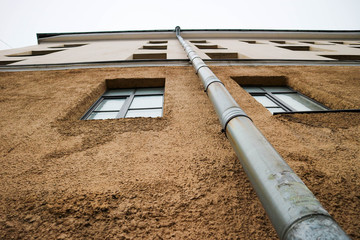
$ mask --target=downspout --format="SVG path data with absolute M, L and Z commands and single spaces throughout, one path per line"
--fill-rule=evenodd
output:
M 301 180 L 292 170 L 267 140 L 255 126 L 251 120 L 239 106 L 222 83 L 191 47 L 180 35 L 180 27 L 175 27 L 176 35 L 186 52 L 198 76 L 204 85 L 205 91 L 213 105 L 218 116 L 222 127 L 257 194 L 280 239 L 350 239 L 346 234 L 315 197 L 312 193 Z

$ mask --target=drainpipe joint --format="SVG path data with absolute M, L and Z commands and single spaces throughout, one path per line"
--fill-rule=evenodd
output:
M 234 107 L 229 108 L 224 111 L 221 116 L 220 122 L 222 127 L 222 132 L 226 132 L 226 128 L 228 124 L 233 118 L 240 117 L 244 117 L 248 118 L 252 121 L 250 117 L 239 107 L 234 106 Z

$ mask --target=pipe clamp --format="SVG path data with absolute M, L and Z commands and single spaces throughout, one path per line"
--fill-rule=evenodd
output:
M 196 73 L 197 75 L 199 71 L 202 67 L 206 67 L 209 68 L 206 64 L 202 63 L 204 64 L 200 64 L 200 66 L 196 67 Z
M 204 91 L 207 92 L 207 90 L 210 84 L 215 83 L 213 82 L 218 82 L 222 84 L 223 84 L 220 79 L 219 79 L 214 75 L 208 77 L 204 80 L 203 85 L 204 83 L 204 89 L 205 87 Z
M 228 124 L 233 118 L 238 117 L 246 117 L 248 118 L 252 121 L 250 117 L 239 107 L 233 107 L 229 108 L 222 113 L 221 118 L 222 131 L 225 132 L 226 132 L 226 128 Z

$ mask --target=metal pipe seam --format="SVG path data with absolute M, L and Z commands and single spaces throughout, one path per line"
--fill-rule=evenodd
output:
M 197 66 L 199 67 L 197 68 L 196 69 L 196 74 L 198 74 L 199 70 L 204 67 L 209 68 L 205 63 L 204 65 Z
M 213 82 L 218 82 L 222 84 L 224 84 L 215 76 L 210 76 L 206 78 L 206 80 L 205 78 L 203 82 L 204 86 L 204 91 L 207 92 L 207 90 L 210 84 L 215 83 Z
M 252 122 L 252 119 L 239 107 L 231 107 L 224 111 L 221 117 L 221 121 L 222 131 L 223 132 L 226 134 L 226 129 L 229 122 L 233 119 L 237 117 L 245 117 L 251 120 Z
M 194 59 L 197 58 L 202 59 L 197 55 L 192 56 L 194 57 L 189 57 L 189 58 L 192 63 Z
M 323 215 L 319 215 L 310 215 L 302 218 L 293 223 L 286 231 L 282 239 L 296 240 L 299 239 L 335 239 L 333 240 L 339 239 L 339 235 L 343 239 L 349 238 L 339 225 L 334 225 L 333 223 L 334 221 L 331 216 Z M 324 227 L 327 231 L 323 231 Z

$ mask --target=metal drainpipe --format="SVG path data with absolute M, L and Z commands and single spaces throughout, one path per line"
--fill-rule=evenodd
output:
M 255 126 L 251 120 L 235 101 L 222 83 L 189 45 L 184 40 L 180 35 L 180 27 L 175 27 L 176 35 L 186 52 L 196 72 L 204 85 L 205 91 L 213 104 L 220 121 L 222 127 L 247 175 L 251 182 L 280 239 L 350 239 L 330 215 L 296 174 L 292 170 L 267 140 Z

